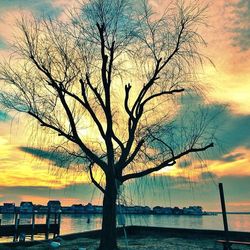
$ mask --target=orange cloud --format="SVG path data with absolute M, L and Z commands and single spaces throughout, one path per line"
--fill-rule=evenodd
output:
M 0 158 L 0 165 L 1 175 L 0 179 L 1 185 L 8 187 L 15 186 L 39 186 L 46 187 L 61 188 L 71 184 L 84 183 L 89 183 L 88 177 L 82 173 L 80 175 L 72 170 L 59 169 L 58 167 L 52 165 L 50 161 L 43 161 L 35 159 L 34 157 L 26 153 L 19 151 L 17 146 L 9 144 L 7 140 L 0 137 L 0 149 L 1 153 Z
M 245 201 L 233 202 L 227 202 L 227 210 L 230 211 L 234 211 L 249 212 L 250 204 L 250 200 L 243 200 Z M 242 221 L 235 221 L 237 222 L 234 222 L 239 224 L 239 228 L 242 227 Z
M 235 161 L 230 161 L 228 162 L 223 160 L 223 159 L 219 160 L 209 161 L 207 162 L 208 168 L 206 169 L 214 174 L 219 177 L 228 176 L 250 176 L 250 167 L 249 169 L 250 160 L 249 156 L 250 154 L 250 150 L 246 148 L 240 147 L 241 148 L 237 148 L 228 154 L 224 156 L 225 160 L 228 157 L 232 156 L 236 156 L 234 160 Z

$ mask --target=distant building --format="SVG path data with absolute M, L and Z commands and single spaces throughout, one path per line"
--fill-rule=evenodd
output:
M 1 208 L 2 213 L 14 213 L 15 211 L 15 203 L 3 203 L 2 210 Z
M 47 213 L 48 209 L 47 206 L 41 205 L 34 205 L 33 207 L 34 211 L 37 211 L 39 213 Z
M 130 214 L 134 214 L 138 211 L 136 211 L 136 207 L 134 206 L 125 206 L 121 205 L 120 211 L 121 213 Z
M 153 208 L 153 213 L 156 214 L 162 214 L 169 215 L 173 214 L 173 209 L 170 207 L 163 207 L 157 206 Z
M 167 215 L 173 214 L 173 209 L 170 207 L 165 207 L 157 206 L 153 208 L 153 213 L 156 214 L 166 214 L 164 215 L 169 214 Z
M 165 207 L 164 210 L 164 214 L 170 214 L 168 215 L 173 214 L 172 209 L 171 207 Z
M 201 215 L 203 214 L 202 207 L 200 206 L 190 206 L 187 208 L 183 208 L 183 214 L 188 215 Z
M 102 214 L 103 210 L 103 208 L 104 207 L 100 206 L 95 205 L 94 207 L 95 213 L 100 214 Z
M 56 211 L 61 210 L 61 202 L 58 200 L 50 200 L 47 204 L 48 210 L 53 213 L 58 212 Z
M 95 213 L 95 209 L 93 205 L 90 203 L 88 203 L 85 207 L 85 212 L 88 213 Z
M 143 212 L 144 214 L 148 214 L 152 213 L 152 211 L 150 207 L 148 206 L 144 206 L 143 208 Z
M 33 204 L 32 202 L 28 202 L 24 201 L 20 203 L 20 213 L 32 213 L 33 211 Z
M 176 215 L 180 215 L 183 214 L 183 210 L 178 207 L 174 207 L 172 210 L 172 214 Z
M 118 207 L 118 211 L 119 213 L 128 214 L 148 214 L 152 212 L 152 210 L 147 206 L 128 206 L 120 205 L 122 206 Z
M 85 207 L 81 204 L 73 204 L 71 207 L 72 212 L 75 213 L 84 213 L 85 211 Z
M 137 214 L 144 214 L 145 208 L 142 206 L 134 206 L 135 212 Z
M 61 208 L 61 212 L 66 214 L 70 214 L 75 212 L 72 210 L 72 206 L 62 206 Z

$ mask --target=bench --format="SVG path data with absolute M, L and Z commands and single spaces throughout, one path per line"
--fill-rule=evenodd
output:
M 231 247 L 233 244 L 244 245 L 250 246 L 250 242 L 240 241 L 236 241 L 230 240 L 226 241 L 228 240 L 217 240 L 217 242 L 223 244 L 224 248 L 224 250 L 232 249 Z

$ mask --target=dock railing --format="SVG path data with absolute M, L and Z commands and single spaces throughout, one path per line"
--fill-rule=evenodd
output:
M 45 239 L 48 239 L 51 234 L 55 237 L 59 236 L 60 234 L 61 214 L 61 210 L 55 211 L 57 212 L 51 212 L 49 209 L 46 215 L 46 220 L 45 224 L 40 224 L 36 223 L 36 217 L 37 211 L 35 210 L 31 212 L 24 213 L 20 213 L 20 211 L 15 210 L 14 213 L 8 213 L 8 214 L 13 215 L 14 219 L 12 224 L 3 224 L 3 220 L 0 219 L 0 237 L 13 237 L 13 242 L 20 241 L 25 241 L 25 237 L 30 237 L 31 241 L 34 240 L 34 235 L 40 234 L 44 234 L 45 235 Z M 22 215 L 30 215 L 31 217 L 31 223 L 28 223 L 24 224 L 20 223 Z M 6 214 L 7 213 L 0 213 L 2 214 Z

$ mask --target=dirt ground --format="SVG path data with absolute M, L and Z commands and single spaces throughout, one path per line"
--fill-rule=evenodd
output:
M 216 239 L 214 238 L 201 237 L 197 238 L 187 237 L 189 238 L 173 237 L 166 237 L 159 235 L 149 235 L 131 236 L 131 234 L 128 238 L 128 249 L 126 246 L 126 242 L 124 237 L 120 237 L 118 240 L 119 249 L 124 250 L 169 250 L 185 250 L 216 249 L 224 249 L 219 243 L 216 243 Z M 86 248 L 86 250 L 96 250 L 98 246 L 99 240 L 95 239 L 81 237 L 73 240 L 61 240 L 61 245 L 55 249 L 61 250 L 78 250 L 82 248 Z M 44 242 L 37 245 L 28 247 L 21 246 L 13 247 L 7 247 L 0 244 L 0 250 L 7 250 L 11 249 L 22 250 L 45 250 L 54 249 L 50 245 L 51 242 Z M 235 245 L 232 249 L 245 250 L 249 249 L 249 246 L 241 246 Z

